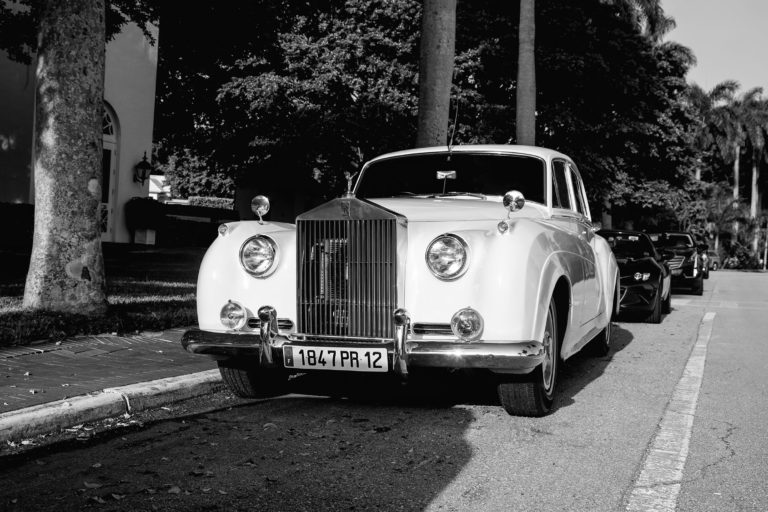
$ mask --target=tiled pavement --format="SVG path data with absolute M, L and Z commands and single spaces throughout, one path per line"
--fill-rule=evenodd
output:
M 109 388 L 194 373 L 216 368 L 216 363 L 209 358 L 190 354 L 183 350 L 179 341 L 184 329 L 174 329 L 169 331 L 123 336 L 110 335 L 77 337 L 57 343 L 47 342 L 24 347 L 0 348 L 0 414 Z

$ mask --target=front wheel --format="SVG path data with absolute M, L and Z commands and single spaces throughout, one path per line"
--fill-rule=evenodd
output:
M 662 302 L 661 298 L 662 288 L 661 283 L 660 283 L 655 296 L 654 301 L 653 308 L 646 320 L 647 322 L 657 324 L 661 322 L 662 306 Z
M 559 339 L 557 329 L 557 313 L 554 300 L 550 300 L 544 334 L 542 342 L 545 354 L 544 361 L 530 374 L 523 376 L 511 376 L 505 381 L 498 384 L 497 391 L 501 404 L 509 415 L 538 417 L 548 414 L 551 410 L 554 400 L 557 377 L 559 366 Z
M 671 290 L 667 295 L 667 297 L 663 300 L 662 305 L 662 313 L 667 314 L 671 313 Z
M 226 386 L 236 395 L 243 398 L 262 398 L 282 394 L 285 390 L 288 378 L 288 374 L 283 369 L 263 368 L 258 367 L 258 361 L 250 364 L 244 361 L 230 360 L 218 361 L 219 371 Z

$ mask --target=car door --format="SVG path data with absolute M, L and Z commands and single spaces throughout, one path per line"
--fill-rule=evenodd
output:
M 582 319 L 582 324 L 586 324 L 596 318 L 600 310 L 601 289 L 597 268 L 597 260 L 595 242 L 595 234 L 583 184 L 575 165 L 571 162 L 567 162 L 570 186 L 573 197 L 573 206 L 576 213 L 577 225 L 577 237 L 584 270 L 585 279 L 583 284 L 584 288 L 585 301 Z
M 586 249 L 587 244 L 581 237 L 582 227 L 580 221 L 580 214 L 577 212 L 567 162 L 561 159 L 554 159 L 552 165 L 552 220 L 558 228 L 554 242 L 558 249 L 567 254 L 567 270 L 571 285 L 572 316 L 570 325 L 575 331 L 575 339 L 581 339 L 584 335 L 585 310 L 588 297 L 586 281 L 586 266 L 583 261 L 584 257 L 588 253 Z

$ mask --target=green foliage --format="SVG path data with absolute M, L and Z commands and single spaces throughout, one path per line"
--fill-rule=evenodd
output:
M 234 205 L 233 199 L 218 197 L 189 196 L 189 206 L 201 206 L 213 208 L 232 210 Z
M 196 196 L 234 197 L 235 186 L 234 179 L 219 166 L 215 164 L 215 160 L 203 157 L 188 150 L 181 150 L 173 154 L 167 155 L 165 163 L 161 168 L 171 188 L 171 196 L 184 198 Z
M 37 28 L 45 6 L 45 0 L 15 0 L 11 2 L 0 1 L 0 50 L 5 50 L 10 59 L 29 64 L 36 50 L 37 38 Z M 157 24 L 159 15 L 158 3 L 151 0 L 105 0 L 106 6 L 105 20 L 106 28 L 105 37 L 107 42 L 111 40 L 120 32 L 123 25 L 129 22 L 134 22 L 141 28 L 145 35 L 152 44 L 156 42 L 148 27 L 149 23 Z

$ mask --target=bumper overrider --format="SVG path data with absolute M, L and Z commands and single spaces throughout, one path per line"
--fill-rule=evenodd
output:
M 394 312 L 392 320 L 395 326 L 395 334 L 392 340 L 364 342 L 357 340 L 349 341 L 304 335 L 283 334 L 278 331 L 276 310 L 268 305 L 258 310 L 259 328 L 258 332 L 244 332 L 240 331 L 218 332 L 192 329 L 185 332 L 181 340 L 183 348 L 191 353 L 208 355 L 217 359 L 248 358 L 258 361 L 260 367 L 285 367 L 284 354 L 299 350 L 303 347 L 327 347 L 333 349 L 387 348 L 391 371 L 407 376 L 409 367 L 479 368 L 522 374 L 530 372 L 544 360 L 545 352 L 543 344 L 537 341 L 527 341 L 502 343 L 420 340 L 409 339 L 410 319 L 406 311 L 400 308 Z

